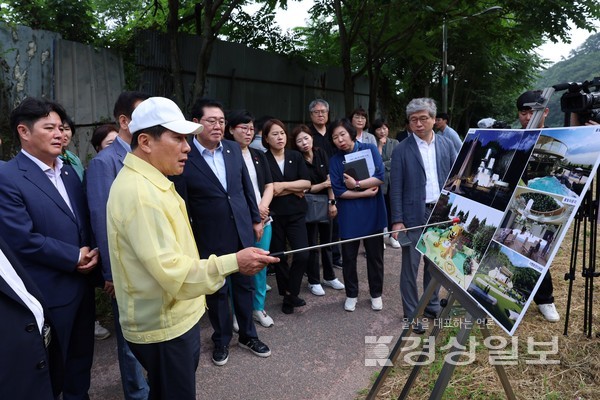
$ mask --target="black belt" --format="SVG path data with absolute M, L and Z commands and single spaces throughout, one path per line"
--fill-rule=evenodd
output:
M 51 329 L 49 325 L 48 324 L 44 324 L 42 328 L 42 337 L 44 341 L 44 345 L 47 349 L 51 341 Z

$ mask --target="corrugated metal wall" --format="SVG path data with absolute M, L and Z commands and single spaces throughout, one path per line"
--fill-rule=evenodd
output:
M 208 71 L 206 96 L 220 100 L 229 109 L 246 108 L 256 116 L 269 115 L 276 117 L 291 125 L 306 122 L 309 118 L 307 107 L 311 100 L 318 97 L 325 98 L 330 104 L 332 118 L 344 116 L 343 87 L 343 75 L 340 67 L 321 67 L 297 60 L 260 50 L 252 49 L 240 44 L 217 41 L 213 51 Z M 170 65 L 168 36 L 154 32 L 147 31 L 140 34 L 136 48 L 136 59 L 142 72 L 140 85 L 142 90 L 169 97 L 172 93 L 172 86 L 166 86 L 164 82 L 170 82 L 169 75 Z M 192 35 L 180 35 L 180 46 L 181 64 L 187 105 L 192 104 L 191 91 L 195 76 L 198 50 L 200 46 L 200 38 Z M 368 108 L 368 79 L 359 79 L 355 88 L 355 104 Z
M 122 58 L 111 50 L 98 48 L 64 40 L 56 33 L 33 29 L 23 26 L 10 27 L 0 23 L 0 56 L 3 62 L 3 83 L 7 106 L 3 113 L 9 112 L 26 97 L 44 97 L 61 103 L 75 122 L 77 129 L 71 148 L 85 161 L 96 154 L 89 142 L 94 125 L 102 121 L 112 120 L 112 110 L 116 99 L 125 85 Z M 15 146 L 8 143 L 3 145 L 4 154 L 8 155 L 18 150 L 18 142 Z
M 72 145 L 84 162 L 95 155 L 95 151 L 90 143 L 91 134 L 95 126 L 100 122 L 114 122 L 113 113 L 114 104 L 125 85 L 125 81 L 122 58 L 117 54 L 107 49 L 101 49 L 75 42 L 64 40 L 57 40 L 54 59 L 55 71 L 54 75 L 55 83 L 55 100 L 62 104 L 75 122 L 77 129 L 72 141 Z

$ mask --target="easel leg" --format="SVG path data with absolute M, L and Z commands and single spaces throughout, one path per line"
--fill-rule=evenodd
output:
M 426 357 L 426 356 L 423 352 L 417 360 L 416 364 L 413 368 L 398 398 L 399 399 L 408 399 L 409 393 L 421 370 L 421 368 Z M 455 299 L 452 293 L 450 293 L 447 299 L 447 304 L 442 310 L 439 316 L 439 320 L 445 320 L 448 316 L 450 312 Z M 434 343 L 429 346 L 437 344 L 437 338 L 441 329 L 440 325 L 435 325 L 430 334 L 430 338 L 433 338 Z
M 388 358 L 392 365 L 390 366 L 383 366 L 368 395 L 367 394 L 367 399 L 375 399 L 383 383 L 387 377 L 399 355 L 402 351 L 404 344 L 404 338 L 408 336 L 412 331 L 413 326 L 410 324 L 404 328 L 401 334 L 390 353 Z M 421 298 L 414 315 L 420 315 L 425 309 L 434 292 L 439 286 L 439 284 L 434 276 L 432 277 L 430 282 Z
M 456 363 L 446 361 L 443 366 L 429 398 L 431 400 L 440 400 L 445 391 L 453 372 L 456 367 Z M 462 324 L 456 339 L 457 345 L 464 346 L 467 341 L 472 329 L 472 324 Z M 454 345 L 448 352 L 457 352 L 462 350 Z M 468 312 L 465 316 L 465 320 L 472 321 L 473 319 L 472 315 Z
M 503 367 L 503 365 L 499 364 L 494 365 L 503 387 L 508 400 L 515 400 L 516 398 L 513 391 L 506 373 Z M 480 329 L 485 340 L 491 336 L 489 331 L 485 323 L 480 323 Z

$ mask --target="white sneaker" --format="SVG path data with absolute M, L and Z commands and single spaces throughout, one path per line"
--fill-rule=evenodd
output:
M 272 318 L 263 310 L 254 310 L 253 313 L 253 319 L 258 322 L 264 327 L 270 327 L 274 325 L 274 322 Z
M 383 307 L 382 298 L 381 296 L 376 298 L 371 298 L 371 308 L 376 311 L 380 311 Z
M 266 292 L 270 292 L 268 291 L 272 290 L 272 287 L 268 284 L 266 284 Z
M 551 303 L 549 304 L 542 304 L 538 305 L 538 308 L 540 312 L 548 322 L 557 322 L 561 319 L 558 313 L 554 304 L 555 303 Z
M 345 289 L 345 285 L 342 283 L 336 278 L 332 280 L 324 280 L 323 284 L 336 290 L 340 290 Z
M 397 249 L 399 249 L 401 246 L 399 242 L 391 236 L 388 238 L 388 242 L 392 248 Z
M 95 332 L 94 330 L 95 339 L 99 340 L 103 340 L 107 338 L 111 335 L 110 331 L 105 328 L 101 325 L 100 325 L 99 321 L 95 321 Z
M 344 308 L 347 311 L 351 312 L 355 311 L 356 306 L 357 302 L 357 298 L 353 298 L 347 297 L 345 301 Z
M 237 333 L 239 332 L 239 325 L 236 317 L 234 313 L 233 318 L 233 331 Z
M 325 294 L 325 292 L 322 287 L 321 284 L 308 284 L 309 289 L 312 294 L 316 296 L 324 296 Z

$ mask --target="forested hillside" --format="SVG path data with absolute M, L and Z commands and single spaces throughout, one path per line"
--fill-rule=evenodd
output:
M 600 33 L 596 33 L 588 38 L 580 47 L 570 53 L 569 58 L 555 64 L 542 72 L 541 76 L 535 86 L 537 88 L 543 88 L 566 82 L 583 82 L 587 80 L 591 80 L 595 77 L 600 77 Z M 556 92 L 550 100 L 550 113 L 546 121 L 546 125 L 552 127 L 564 125 L 564 115 L 560 109 L 560 97 L 566 92 Z

